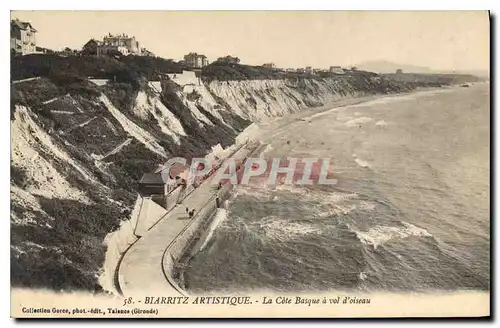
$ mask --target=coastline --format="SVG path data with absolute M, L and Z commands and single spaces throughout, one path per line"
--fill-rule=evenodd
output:
M 259 128 L 259 135 L 253 135 L 254 138 L 264 143 L 268 143 L 268 137 L 266 132 L 271 131 L 280 125 L 286 124 L 286 129 L 293 127 L 294 123 L 302 120 L 310 116 L 326 112 L 330 110 L 347 106 L 354 105 L 388 97 L 398 97 L 417 93 L 444 90 L 461 86 L 459 85 L 453 85 L 455 86 L 424 88 L 420 88 L 407 92 L 384 94 L 380 94 L 357 97 L 346 97 L 338 100 L 326 105 L 310 108 L 305 108 L 299 111 L 281 116 L 271 118 L 255 123 Z M 119 282 L 119 269 L 123 259 L 132 247 L 140 238 L 131 238 L 129 226 L 136 218 L 132 216 L 129 220 L 123 221 L 121 228 L 124 228 L 128 231 L 124 232 L 127 235 L 124 241 L 125 245 L 120 247 L 121 251 L 118 260 L 115 259 L 117 250 L 108 247 L 107 254 L 110 250 L 114 258 L 110 261 L 115 264 L 113 271 L 114 288 L 110 288 L 110 283 L 106 286 L 102 286 L 105 293 L 122 294 Z M 119 229 L 110 233 L 109 236 L 114 236 L 118 237 L 121 234 Z M 104 269 L 108 266 L 106 259 L 102 266 L 103 271 L 110 271 Z M 102 281 L 110 279 L 101 274 Z M 122 243 L 118 239 L 118 244 Z M 172 272 L 174 276 L 177 272 Z M 183 253 L 180 257 L 185 256 Z

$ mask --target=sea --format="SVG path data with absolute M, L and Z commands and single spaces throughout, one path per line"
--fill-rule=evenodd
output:
M 200 251 L 187 263 L 184 273 L 185 288 L 192 293 L 266 291 L 290 292 L 347 291 L 431 291 L 490 290 L 490 83 L 475 83 L 467 87 L 453 87 L 376 98 L 360 103 L 331 108 L 323 112 L 304 113 L 262 125 L 268 144 L 263 157 L 330 158 L 330 169 L 338 180 L 336 185 L 318 185 L 238 186 L 223 219 L 219 215 Z

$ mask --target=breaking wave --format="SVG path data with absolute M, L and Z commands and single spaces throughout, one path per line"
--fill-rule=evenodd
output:
M 350 120 L 345 123 L 346 126 L 351 127 L 355 127 L 360 125 L 361 124 L 368 123 L 372 121 L 374 119 L 367 117 L 359 117 Z
M 260 230 L 268 237 L 274 239 L 282 240 L 291 239 L 295 237 L 300 236 L 312 234 L 320 234 L 322 230 L 318 226 L 308 223 L 292 221 L 274 216 L 270 216 L 264 218 L 260 221 L 251 226 Z
M 401 222 L 402 226 L 398 227 L 394 226 L 376 226 L 371 228 L 366 231 L 360 231 L 350 227 L 350 230 L 354 232 L 359 240 L 366 245 L 371 245 L 375 250 L 379 246 L 389 241 L 397 239 L 403 239 L 411 236 L 424 237 L 433 237 L 426 229 L 418 227 L 409 223 L 405 222 Z

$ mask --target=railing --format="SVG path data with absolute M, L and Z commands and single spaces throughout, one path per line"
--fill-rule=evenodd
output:
M 176 263 L 192 246 L 193 242 L 188 241 L 194 237 L 199 229 L 217 208 L 216 198 L 218 198 L 223 201 L 228 198 L 234 187 L 232 184 L 226 184 L 216 193 L 211 196 L 190 221 L 175 237 L 165 250 L 162 259 L 162 269 L 166 279 L 173 288 L 180 294 L 184 296 L 188 296 L 187 292 L 179 286 L 173 277 Z M 255 147 L 250 150 L 243 160 L 243 164 L 248 157 L 264 148 L 257 143 Z M 233 152 L 227 158 L 232 156 L 244 146 L 248 144 L 247 142 Z M 243 165 L 241 165 L 239 169 L 234 174 L 243 169 Z M 173 254 L 174 251 L 178 253 L 176 259 Z M 178 243 L 184 245 L 176 247 Z

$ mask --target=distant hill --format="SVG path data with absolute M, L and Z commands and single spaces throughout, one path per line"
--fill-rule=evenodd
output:
M 426 67 L 395 63 L 387 61 L 379 60 L 381 61 L 369 61 L 363 62 L 355 66 L 360 70 L 369 71 L 379 73 L 394 73 L 398 69 L 402 69 L 403 72 L 414 73 L 433 73 L 432 69 Z
M 360 70 L 368 71 L 378 73 L 395 73 L 397 69 L 401 69 L 405 73 L 433 74 L 471 74 L 483 78 L 489 78 L 489 71 L 483 70 L 458 70 L 454 71 L 438 70 L 432 69 L 427 67 L 405 64 L 396 63 L 388 61 L 380 60 L 375 61 L 365 61 L 355 66 Z

